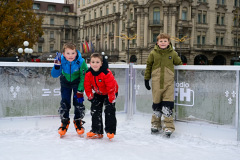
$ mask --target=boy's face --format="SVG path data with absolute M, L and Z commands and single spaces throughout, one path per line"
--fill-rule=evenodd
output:
M 94 57 L 92 57 L 90 61 L 90 65 L 92 69 L 96 72 L 99 71 L 100 67 L 102 66 L 102 62 L 101 62 L 100 58 Z
M 159 39 L 157 43 L 161 49 L 166 49 L 168 47 L 169 43 L 170 43 L 168 39 Z
M 76 50 L 73 50 L 69 48 L 66 48 L 64 53 L 63 54 L 64 57 L 70 62 L 74 61 L 77 55 L 77 54 Z

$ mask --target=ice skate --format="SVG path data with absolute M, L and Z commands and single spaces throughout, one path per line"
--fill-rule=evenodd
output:
M 70 119 L 69 118 L 65 118 L 61 120 L 62 124 L 61 123 L 61 127 L 59 127 L 58 132 L 60 134 L 60 138 L 64 135 L 65 135 L 68 129 L 70 123 Z
M 159 134 L 161 129 L 161 126 L 160 128 L 156 126 L 152 125 L 151 130 L 151 134 Z
M 172 131 L 166 128 L 164 132 L 167 138 L 171 138 L 170 137 L 172 133 Z
M 90 132 L 87 133 L 87 137 L 85 138 L 94 139 L 99 139 L 103 138 L 103 134 L 97 134 L 90 131 Z
M 114 139 L 114 133 L 107 133 L 107 137 L 109 138 L 110 141 L 113 137 Z
M 83 125 L 85 122 L 80 119 L 76 119 L 72 122 L 74 122 L 74 125 L 77 133 L 81 136 L 82 136 L 84 132 L 84 128 Z

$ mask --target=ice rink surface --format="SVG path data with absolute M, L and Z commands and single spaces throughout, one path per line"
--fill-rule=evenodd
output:
M 236 139 L 236 129 L 229 126 L 224 126 L 195 122 L 188 123 L 184 122 L 175 122 L 176 130 L 170 139 L 162 135 L 151 135 L 150 128 L 151 114 L 136 114 L 130 119 L 123 113 L 117 113 L 117 118 L 118 122 L 117 129 L 117 134 L 114 139 L 110 142 L 105 133 L 103 139 L 86 139 L 78 136 L 74 127 L 72 117 L 68 132 L 63 138 L 59 138 L 57 130 L 60 125 L 60 120 L 58 116 L 46 116 L 24 117 L 0 118 L 0 160 L 7 160 L 80 160 L 158 160 L 162 159 L 167 160 L 208 160 L 212 159 L 221 160 L 240 160 L 240 144 Z M 85 119 L 85 133 L 91 129 L 91 118 L 90 114 L 86 114 Z

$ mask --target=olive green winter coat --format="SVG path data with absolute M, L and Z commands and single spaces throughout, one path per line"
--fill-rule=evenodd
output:
M 154 48 L 150 53 L 147 60 L 147 64 L 145 72 L 145 80 L 150 80 L 152 77 L 153 101 L 155 103 L 159 103 L 162 101 L 173 101 L 174 91 L 174 65 L 181 65 L 182 63 L 181 59 L 173 49 L 171 43 L 170 43 L 168 48 L 166 49 L 160 49 L 158 45 L 156 44 Z

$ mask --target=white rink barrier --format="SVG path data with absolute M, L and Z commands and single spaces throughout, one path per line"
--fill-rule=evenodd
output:
M 185 121 L 189 122 L 194 121 L 210 123 L 220 125 L 229 125 L 237 129 L 237 137 L 240 141 L 239 120 L 239 76 L 240 66 L 202 66 L 184 65 L 175 67 L 175 111 L 174 115 L 176 120 Z M 0 62 L 0 117 L 28 116 L 47 115 L 57 115 L 61 99 L 59 78 L 55 79 L 51 77 L 50 73 L 54 63 L 8 62 Z M 118 111 L 127 113 L 127 117 L 131 119 L 132 115 L 137 112 L 152 114 L 152 93 L 145 88 L 144 81 L 144 72 L 147 65 L 121 64 L 109 64 L 109 67 L 112 71 L 119 85 L 119 93 L 116 103 L 116 107 Z M 87 110 L 91 107 L 85 95 L 85 105 Z

